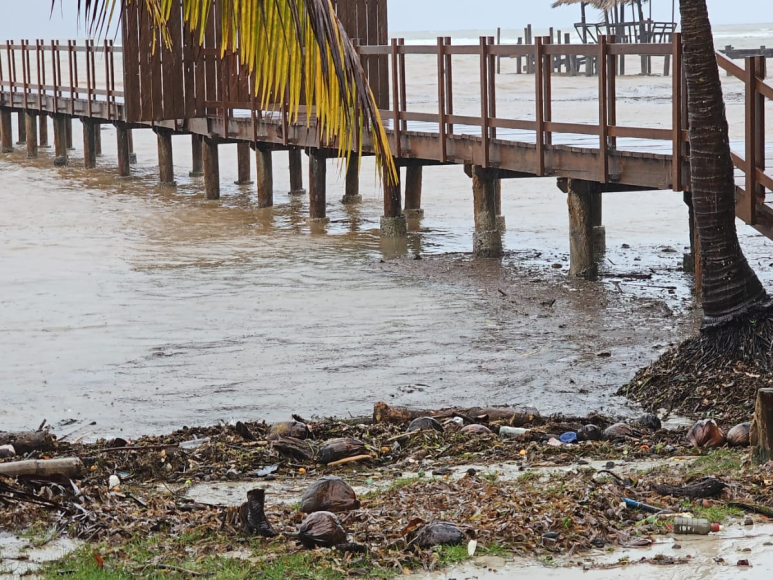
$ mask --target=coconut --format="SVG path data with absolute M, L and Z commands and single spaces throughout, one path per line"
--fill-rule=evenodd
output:
M 483 425 L 477 424 L 471 424 L 466 426 L 461 429 L 461 433 L 468 434 L 483 435 L 488 434 L 492 434 L 492 431 L 487 427 Z
M 309 434 L 309 430 L 306 424 L 292 420 L 294 421 L 282 422 L 273 424 L 269 429 L 267 439 L 271 441 L 276 439 L 289 437 L 302 440 L 308 438 Z
M 725 438 L 722 431 L 713 419 L 705 419 L 699 421 L 691 428 L 686 437 L 688 444 L 698 447 L 719 447 L 725 444 Z
M 443 426 L 435 419 L 431 417 L 420 417 L 412 421 L 406 431 L 409 432 L 427 430 L 435 430 L 441 432 L 443 431 Z
M 366 447 L 365 443 L 359 440 L 351 438 L 337 438 L 325 442 L 320 449 L 317 458 L 320 463 L 326 464 L 350 457 L 355 457 L 366 453 Z
M 661 429 L 662 425 L 661 421 L 657 415 L 650 413 L 648 413 L 637 419 L 636 424 L 644 428 L 654 431 Z
M 728 432 L 726 438 L 728 445 L 738 447 L 748 447 L 750 444 L 750 433 L 751 423 L 747 422 L 735 426 Z
M 458 545 L 462 543 L 464 539 L 464 535 L 460 528 L 454 524 L 449 522 L 434 522 L 426 525 L 419 529 L 414 539 L 414 543 L 421 548 L 427 548 L 439 545 Z
M 310 513 L 323 511 L 334 512 L 344 512 L 357 509 L 361 506 L 352 488 L 340 477 L 332 476 L 326 476 L 310 485 L 302 497 L 300 511 L 304 513 Z
M 600 441 L 603 435 L 602 430 L 597 426 L 593 424 L 589 424 L 584 426 L 578 435 L 581 440 L 596 441 Z
M 300 527 L 298 535 L 299 541 L 308 549 L 313 549 L 317 547 L 333 547 L 346 543 L 347 536 L 338 518 L 332 513 L 324 511 L 319 511 L 311 514 L 305 518 Z
M 628 425 L 621 422 L 613 425 L 604 430 L 603 435 L 604 438 L 610 440 L 619 440 L 631 437 L 635 438 L 641 436 L 641 433 Z

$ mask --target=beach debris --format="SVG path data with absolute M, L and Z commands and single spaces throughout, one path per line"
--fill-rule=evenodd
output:
M 636 425 L 647 429 L 652 431 L 656 431 L 662 428 L 662 423 L 659 417 L 652 413 L 647 413 L 636 420 Z
M 312 461 L 315 455 L 315 451 L 311 442 L 290 437 L 274 439 L 271 443 L 271 447 L 281 455 L 285 457 L 302 461 Z
M 500 426 L 498 433 L 500 438 L 505 439 L 511 438 L 514 439 L 527 439 L 530 432 L 530 429 L 519 427 Z
M 456 432 L 460 430 L 464 427 L 464 420 L 460 417 L 454 417 L 445 420 L 442 424 L 444 431 L 449 432 Z
M 345 531 L 339 519 L 333 513 L 325 511 L 319 511 L 311 514 L 304 519 L 299 529 L 297 536 L 298 539 L 305 548 L 312 549 L 319 547 L 333 547 L 346 544 L 347 536 Z
M 10 458 L 16 456 L 16 452 L 13 445 L 7 444 L 9 445 L 0 445 L 0 459 Z
M 73 457 L 71 458 L 65 458 L 45 460 L 27 460 L 0 464 L 0 475 L 10 477 L 31 476 L 62 476 L 70 478 L 78 478 L 84 473 L 85 469 L 82 462 L 79 458 Z
M 109 476 L 108 483 L 108 489 L 113 491 L 120 490 L 121 480 L 117 475 L 114 474 Z
M 768 507 L 760 504 L 754 504 L 734 501 L 727 504 L 728 506 L 738 508 L 743 510 L 749 513 L 753 513 L 763 515 L 769 518 L 773 519 L 773 508 Z
M 265 502 L 265 489 L 254 489 L 247 492 L 247 501 L 240 506 L 239 513 L 242 526 L 246 533 L 268 537 L 274 537 L 278 535 L 267 519 L 264 512 Z
M 483 425 L 477 424 L 471 424 L 462 428 L 460 432 L 464 434 L 481 435 L 492 434 L 492 431 L 487 427 Z
M 624 498 L 624 501 L 627 508 L 641 510 L 650 513 L 660 513 L 663 509 L 641 502 L 628 498 Z
M 258 439 L 243 422 L 239 421 L 234 425 L 234 431 L 247 441 L 257 441 Z
M 373 423 L 385 423 L 399 425 L 406 425 L 416 418 L 429 417 L 437 419 L 445 419 L 451 417 L 465 417 L 476 420 L 476 422 L 491 422 L 496 421 L 510 426 L 521 427 L 539 420 L 541 416 L 536 409 L 528 407 L 519 408 L 503 407 L 475 407 L 466 409 L 458 408 L 453 408 L 437 410 L 417 410 L 400 407 L 391 407 L 384 402 L 374 403 Z
M 326 441 L 320 448 L 317 458 L 320 463 L 325 464 L 332 464 L 345 459 L 353 459 L 357 457 L 362 457 L 369 458 L 370 456 L 366 453 L 367 449 L 365 443 L 358 439 L 350 438 L 336 438 Z
M 30 452 L 39 451 L 43 452 L 55 450 L 56 440 L 52 434 L 47 430 L 38 430 L 40 431 L 18 432 L 0 432 L 0 445 L 12 445 L 17 455 L 25 455 Z
M 579 435 L 582 440 L 593 441 L 600 441 L 603 437 L 603 433 L 601 429 L 597 426 L 593 424 L 584 425 Z
M 462 543 L 465 537 L 464 534 L 458 526 L 452 523 L 443 521 L 426 524 L 419 529 L 410 543 L 416 545 L 421 548 L 427 548 L 440 545 L 458 545 Z
M 354 491 L 349 484 L 339 477 L 333 476 L 325 476 L 310 485 L 303 495 L 301 500 L 300 511 L 304 513 L 310 513 L 323 511 L 332 512 L 346 512 L 360 508 L 360 503 Z
M 704 419 L 695 423 L 686 436 L 687 443 L 700 448 L 705 447 L 712 448 L 721 446 L 725 444 L 725 437 L 722 431 L 718 426 L 715 420 L 711 419 Z
M 603 431 L 603 437 L 605 439 L 615 441 L 624 440 L 628 438 L 640 438 L 642 433 L 625 423 L 621 422 L 612 425 Z
M 728 445 L 735 447 L 748 447 L 750 444 L 750 436 L 751 422 L 746 422 L 735 426 L 727 433 L 726 438 Z
M 727 486 L 725 483 L 713 477 L 706 477 L 697 483 L 684 486 L 674 486 L 662 484 L 656 484 L 652 486 L 652 489 L 661 495 L 668 496 L 694 498 L 692 499 L 714 497 L 720 495 Z
M 212 440 L 210 439 L 212 438 L 206 437 L 185 441 L 180 443 L 178 447 L 183 450 L 190 451 L 195 450 L 208 443 Z
M 283 422 L 273 424 L 269 429 L 267 439 L 270 441 L 276 440 L 282 438 L 292 438 L 302 440 L 308 439 L 310 433 L 307 424 L 293 420 L 293 421 Z
M 278 471 L 279 467 L 278 465 L 270 465 L 265 467 L 264 467 L 253 472 L 253 475 L 257 477 L 262 478 L 268 477 L 272 475 Z
M 683 534 L 706 535 L 712 532 L 718 532 L 722 529 L 719 524 L 710 522 L 702 518 L 678 517 L 674 519 L 673 528 L 675 534 Z
M 562 434 L 559 438 L 560 441 L 565 444 L 569 444 L 577 442 L 578 438 L 577 433 L 573 432 L 574 431 L 570 431 Z
M 408 432 L 433 430 L 441 432 L 443 431 L 443 426 L 435 419 L 431 417 L 420 417 L 412 420 L 406 431 Z

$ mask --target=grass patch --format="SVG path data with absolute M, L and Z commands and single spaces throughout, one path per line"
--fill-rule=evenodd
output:
M 741 467 L 741 452 L 731 449 L 716 449 L 698 458 L 691 464 L 686 467 L 688 474 L 711 476 L 734 475 L 740 471 Z
M 685 500 L 680 504 L 683 509 L 692 513 L 697 518 L 703 518 L 711 522 L 721 523 L 728 519 L 742 517 L 744 514 L 743 510 L 725 505 L 716 505 L 709 507 L 704 507 L 700 504 Z
M 448 566 L 462 562 L 469 559 L 468 549 L 466 543 L 453 546 L 442 546 L 438 548 L 439 560 L 440 564 L 444 566 Z

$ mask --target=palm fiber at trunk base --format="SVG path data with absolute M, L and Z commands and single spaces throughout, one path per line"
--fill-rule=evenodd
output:
M 714 416 L 728 422 L 748 421 L 753 413 L 757 389 L 773 387 L 773 375 L 770 371 L 773 352 L 773 324 L 768 310 L 753 317 L 702 333 L 665 353 L 650 366 L 640 370 L 631 382 L 617 392 L 638 402 L 649 410 L 665 409 L 689 417 Z

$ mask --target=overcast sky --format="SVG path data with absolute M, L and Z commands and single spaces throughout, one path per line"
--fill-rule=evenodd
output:
M 411 31 L 494 29 L 499 26 L 506 29 L 519 29 L 530 23 L 539 28 L 570 25 L 579 19 L 579 10 L 578 6 L 550 9 L 551 0 L 389 0 L 390 30 L 394 32 Z M 61 0 L 62 9 L 58 7 L 49 19 L 51 0 L 0 0 L 0 42 L 10 39 L 61 38 L 72 38 L 84 36 L 78 29 L 75 10 L 76 0 Z M 773 23 L 773 0 L 708 0 L 711 17 L 715 24 Z M 671 10 L 671 0 L 653 0 L 653 17 L 658 20 L 670 20 Z

